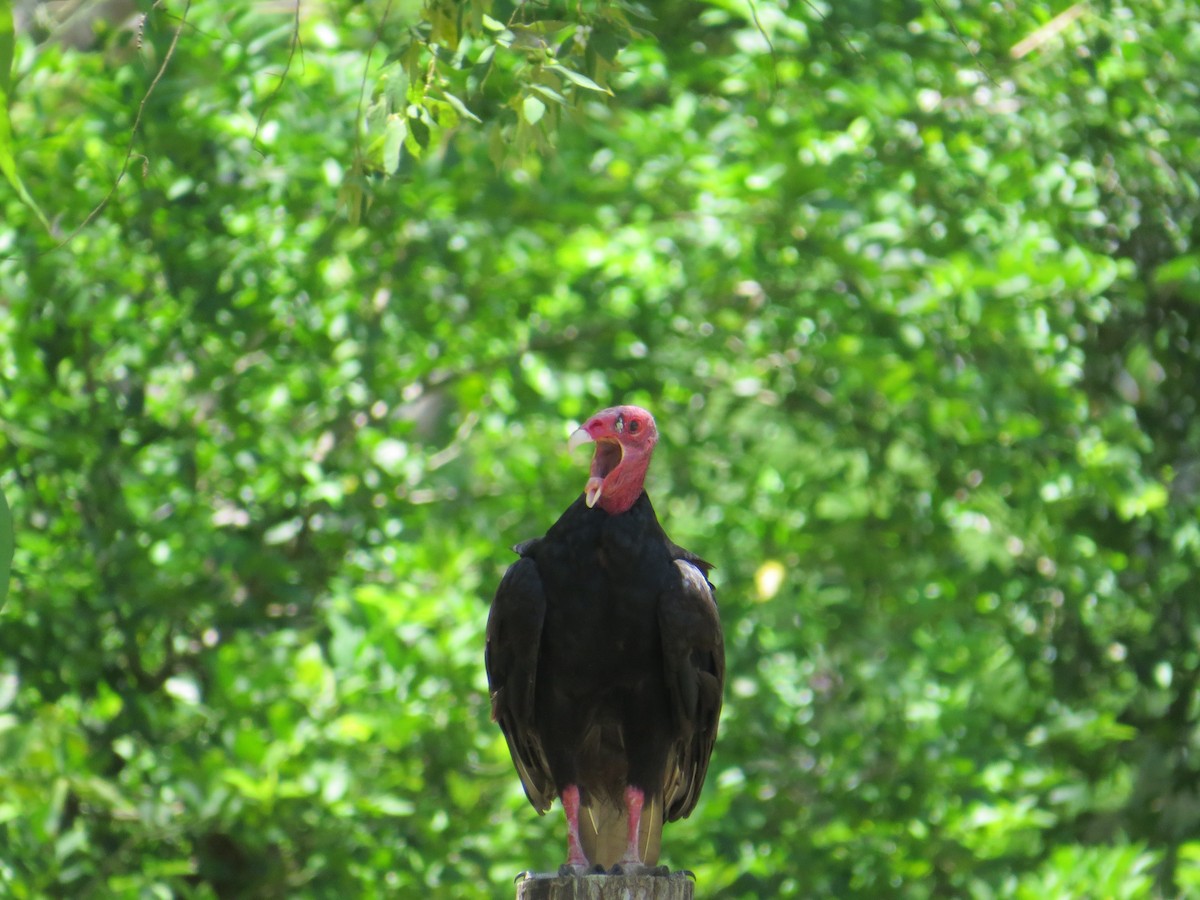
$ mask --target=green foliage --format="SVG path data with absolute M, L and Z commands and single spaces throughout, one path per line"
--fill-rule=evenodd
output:
M 1133 844 L 1111 847 L 1060 846 L 1055 849 L 1040 870 L 1021 879 L 1011 891 L 1008 884 L 1000 895 L 1039 900 L 1046 898 L 1075 898 L 1083 896 L 1100 896 L 1129 900 L 1154 896 L 1154 881 L 1152 870 L 1157 861 L 1156 856 Z
M 521 166 L 535 152 L 550 153 L 559 130 L 582 111 L 592 96 L 613 94 L 607 83 L 621 69 L 617 54 L 633 40 L 647 34 L 633 23 L 654 18 L 642 5 L 621 0 L 575 4 L 568 12 L 551 5 L 494 4 L 486 0 L 462 2 L 427 0 L 407 18 L 392 19 L 390 5 L 384 7 L 377 21 L 376 39 L 389 50 L 375 77 L 372 101 L 365 114 L 366 146 L 355 158 L 349 188 L 343 196 L 355 221 L 366 196 L 358 187 L 366 174 L 404 174 L 427 153 L 446 154 L 460 130 L 483 124 L 482 114 L 490 125 L 489 153 L 498 166 Z
M 14 548 L 14 540 L 12 516 L 7 500 L 2 491 L 0 491 L 0 609 L 2 609 L 7 599 L 12 557 Z
M 9 113 L 9 95 L 14 46 L 14 36 L 12 6 L 10 0 L 4 0 L 0 5 L 0 170 L 11 187 L 31 211 L 35 213 L 48 231 L 50 225 L 24 185 L 15 162 L 13 137 Z
M 587 466 L 563 447 L 571 422 L 620 399 L 651 407 L 664 434 L 648 485 L 672 537 L 715 562 L 731 672 L 722 732 L 699 809 L 665 835 L 666 861 L 695 870 L 706 897 L 1170 897 L 1199 891 L 1200 608 L 1192 595 L 1200 554 L 1198 223 L 1200 219 L 1200 26 L 1186 0 L 1076 7 L 935 2 L 654 4 L 651 20 L 631 4 L 336 3 L 320 9 L 199 1 L 150 7 L 144 24 L 97 21 L 83 42 L 36 18 L 18 29 L 9 84 L 14 169 L 61 233 L 80 225 L 112 188 L 149 86 L 129 173 L 101 214 L 60 250 L 20 196 L 0 195 L 0 481 L 20 533 L 0 634 L 0 890 L 12 897 L 505 897 L 518 870 L 555 867 L 563 849 L 558 813 L 539 820 L 525 801 L 488 708 L 480 651 L 487 605 L 516 541 L 541 533 L 581 489 Z

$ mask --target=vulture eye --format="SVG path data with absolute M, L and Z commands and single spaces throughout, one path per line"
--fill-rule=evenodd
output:
M 640 425 L 640 421 L 635 419 L 629 422 L 628 426 L 628 430 L 630 434 L 635 434 L 638 432 Z

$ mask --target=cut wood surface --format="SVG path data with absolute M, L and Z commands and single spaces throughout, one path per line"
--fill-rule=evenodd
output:
M 682 872 L 675 872 L 668 875 L 587 875 L 583 876 L 531 875 L 518 882 L 516 900 L 694 900 L 694 884 L 690 876 Z

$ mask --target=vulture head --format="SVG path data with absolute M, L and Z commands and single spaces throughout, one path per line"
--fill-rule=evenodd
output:
M 585 502 L 589 508 L 597 506 L 613 515 L 625 512 L 634 504 L 642 492 L 645 477 L 658 436 L 654 418 L 649 412 L 637 406 L 623 405 L 602 410 L 591 417 L 570 436 L 569 447 L 573 449 L 584 443 L 594 442 L 596 446 L 585 491 Z

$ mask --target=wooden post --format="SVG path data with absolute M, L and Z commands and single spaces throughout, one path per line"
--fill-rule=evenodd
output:
M 518 882 L 516 900 L 694 900 L 694 885 L 689 873 L 674 872 L 668 875 L 602 875 L 564 876 L 553 874 L 528 875 Z

